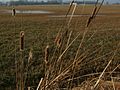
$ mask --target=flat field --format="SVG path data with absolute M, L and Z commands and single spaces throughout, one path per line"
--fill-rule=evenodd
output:
M 24 64 L 24 78 L 26 75 L 25 84 L 25 88 L 29 87 L 36 88 L 41 78 L 46 76 L 45 68 L 49 71 L 49 80 L 48 78 L 49 83 L 55 80 L 56 77 L 62 74 L 55 82 L 49 85 L 50 90 L 56 90 L 52 88 L 67 88 L 66 90 L 70 87 L 71 88 L 80 86 L 84 86 L 83 82 L 89 82 L 93 79 L 97 80 L 102 71 L 105 70 L 104 75 L 100 79 L 107 81 L 111 81 L 111 77 L 113 77 L 115 83 L 120 81 L 120 5 L 106 5 L 101 8 L 98 14 L 91 22 L 88 28 L 85 27 L 88 19 L 92 13 L 94 6 L 90 5 L 84 5 L 86 6 L 81 5 L 77 6 L 74 15 L 70 22 L 70 16 L 66 17 L 65 16 L 68 10 L 69 6 L 67 5 L 42 5 L 40 6 L 15 6 L 15 10 L 26 10 L 37 11 L 39 10 L 52 12 L 47 14 L 41 14 L 35 13 L 37 14 L 27 13 L 28 14 L 20 13 L 15 15 L 17 16 L 12 16 L 11 13 L 3 13 L 8 10 L 12 10 L 12 7 L 0 7 L 0 86 L 1 90 L 11 90 L 15 89 L 16 81 L 16 62 L 20 60 L 21 56 L 20 47 L 20 31 L 24 31 L 25 35 L 23 56 Z M 44 66 L 45 56 L 45 49 L 48 44 L 49 46 L 49 51 L 48 60 L 49 64 L 45 67 Z M 58 34 L 62 34 L 61 42 L 55 43 L 55 39 Z M 28 61 L 30 56 L 29 52 L 32 51 L 32 58 L 29 64 Z M 110 65 L 105 69 L 105 68 L 109 63 L 111 61 Z M 72 9 L 69 13 L 71 16 Z M 29 66 L 29 70 L 25 69 Z M 61 72 L 65 71 L 64 74 Z M 109 73 L 112 72 L 112 74 Z

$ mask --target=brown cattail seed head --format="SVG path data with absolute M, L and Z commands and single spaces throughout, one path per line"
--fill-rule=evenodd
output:
M 91 18 L 92 16 L 92 20 L 95 16 L 97 9 L 97 7 L 95 7 L 92 13 L 92 14 Z
M 24 49 L 24 31 L 21 31 L 20 34 L 20 51 L 23 51 Z

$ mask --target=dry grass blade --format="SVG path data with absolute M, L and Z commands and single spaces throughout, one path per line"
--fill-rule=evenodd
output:
M 42 88 L 40 89 L 43 90 L 45 88 L 46 88 L 52 84 L 61 77 L 66 75 L 68 73 L 68 69 L 67 71 L 63 72 L 60 74 L 54 79 L 49 83 Z
M 120 68 L 120 64 L 118 65 L 114 68 L 114 70 L 109 74 L 111 75 L 119 66 Z
M 111 81 L 113 86 L 113 90 L 116 90 L 115 87 L 114 81 L 112 77 L 111 76 Z
M 76 62 L 76 60 L 78 56 L 80 49 L 84 41 L 86 35 L 88 31 L 87 27 L 85 31 L 83 34 L 82 39 L 77 50 L 75 57 L 73 61 L 73 67 L 72 68 L 73 72 L 72 79 L 74 76 L 75 70 L 74 70 Z M 72 85 L 72 82 L 71 83 Z
M 96 16 L 100 10 L 104 2 L 104 0 L 102 0 L 102 1 L 99 7 L 96 12 L 94 17 L 96 17 Z
M 75 12 L 77 5 L 77 3 L 73 3 L 74 7 L 70 18 L 68 22 L 68 28 L 69 26 L 71 21 Z
M 30 49 L 28 60 L 28 63 L 30 63 L 33 57 L 32 49 Z
M 66 46 L 66 48 L 63 52 L 59 57 L 57 61 L 59 62 L 59 61 L 65 53 L 74 42 L 80 35 L 80 32 L 74 39 L 68 46 L 67 48 Z
M 74 2 L 74 0 L 71 1 L 73 2 L 71 2 L 68 10 L 65 17 L 67 17 L 67 16 L 69 13 L 71 9 Z
M 93 18 L 95 18 L 98 13 L 100 10 L 104 2 L 104 0 L 102 0 L 102 2 L 98 8 L 97 10 L 97 5 L 99 0 L 97 0 L 96 4 L 95 5 L 94 9 L 91 16 L 89 18 L 87 22 L 86 27 L 88 27 L 91 22 Z
M 54 41 L 54 43 L 56 43 L 61 39 L 60 36 L 61 36 L 59 31 Z
M 30 87 L 28 87 L 28 90 L 30 90 Z
M 103 71 L 99 77 L 99 78 L 94 86 L 94 88 L 96 88 L 100 81 L 102 77 L 106 70 L 109 66 L 113 60 L 116 54 L 117 50 L 116 49 L 111 59 L 108 63 L 106 67 L 105 67 Z
M 49 51 L 49 45 L 47 45 L 45 49 L 45 63 L 48 64 Z
M 97 8 L 96 6 L 93 11 L 91 16 L 89 18 L 87 22 L 86 27 L 88 27 L 91 22 L 94 17 L 95 19 L 95 15 Z
M 65 25 L 66 23 L 66 20 L 65 21 L 65 22 L 64 22 L 59 30 L 57 35 L 54 41 L 56 44 L 59 38 L 60 40 L 61 38 L 61 32 L 64 27 L 64 23 Z M 67 12 L 65 16 L 65 19 L 66 19 L 71 9 L 73 5 L 74 1 L 74 0 L 70 3 L 70 5 Z
M 66 47 L 68 47 L 70 40 L 72 34 L 72 30 L 69 35 L 69 36 Z
M 43 79 L 42 77 L 38 85 L 36 90 L 39 90 L 41 84 L 43 80 Z

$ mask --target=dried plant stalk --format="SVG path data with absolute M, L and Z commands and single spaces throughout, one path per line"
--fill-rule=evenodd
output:
M 97 7 L 95 7 L 93 11 L 91 16 L 89 18 L 87 22 L 86 27 L 88 27 L 91 22 L 94 17 L 95 19 L 95 15 L 96 13 Z
M 42 77 L 38 85 L 36 90 L 39 90 L 40 87 L 42 82 L 43 82 L 43 78 Z
M 28 63 L 30 63 L 32 59 L 33 56 L 32 49 L 30 49 L 28 60 Z
M 45 63 L 48 64 L 49 51 L 49 45 L 47 45 L 45 49 Z

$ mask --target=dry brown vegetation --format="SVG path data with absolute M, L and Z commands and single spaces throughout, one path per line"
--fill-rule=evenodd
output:
M 120 74 L 120 44 L 119 46 L 120 38 L 120 13 L 119 5 L 114 5 L 110 6 L 103 6 L 99 13 L 104 14 L 97 17 L 92 21 L 87 29 L 85 26 L 89 16 L 78 16 L 73 18 L 68 29 L 65 19 L 68 23 L 69 18 L 57 17 L 50 17 L 53 15 L 61 15 L 65 14 L 68 9 L 68 6 L 16 6 L 16 9 L 27 10 L 45 10 L 55 12 L 51 14 L 18 14 L 14 17 L 11 16 L 11 14 L 0 14 L 0 71 L 1 75 L 0 76 L 0 84 L 1 90 L 11 90 L 15 89 L 15 69 L 16 69 L 15 65 L 15 61 L 20 58 L 19 43 L 19 33 L 24 30 L 25 34 L 24 61 L 25 65 L 24 69 L 25 81 L 25 88 L 30 87 L 36 89 L 42 77 L 44 79 L 41 83 L 40 88 L 43 89 L 46 85 L 47 90 L 63 90 L 62 87 L 66 90 L 92 90 L 98 80 L 100 80 L 95 90 L 119 90 Z M 93 10 L 93 6 L 86 5 L 83 14 L 91 14 L 92 10 Z M 82 6 L 78 6 L 77 11 L 76 9 L 75 14 L 81 14 Z M 0 10 L 11 9 L 11 7 L 0 7 Z M 55 39 L 58 34 L 57 41 L 56 39 L 57 44 L 55 43 Z M 58 32 L 61 29 L 63 30 L 59 33 Z M 84 40 L 82 40 L 84 35 Z M 84 32 L 87 30 L 87 33 Z M 46 59 L 46 63 L 44 62 Z

